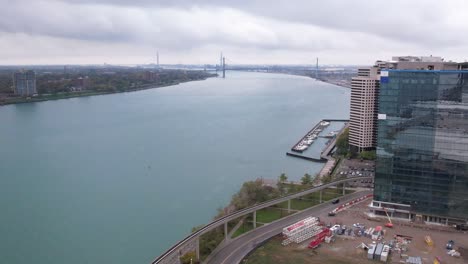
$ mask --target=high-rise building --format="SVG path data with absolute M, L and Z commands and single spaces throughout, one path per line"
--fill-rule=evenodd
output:
M 85 90 L 89 87 L 90 81 L 89 77 L 87 76 L 83 77 L 78 77 L 78 78 L 73 80 L 74 85 L 77 90 Z
M 350 114 L 349 142 L 351 152 L 356 153 L 365 150 L 371 150 L 375 149 L 377 141 L 377 119 L 378 99 L 380 80 L 380 70 L 385 69 L 416 70 L 457 70 L 459 66 L 453 62 L 445 62 L 443 58 L 430 56 L 425 57 L 409 56 L 394 56 L 391 61 L 378 61 L 371 67 L 358 69 L 358 76 L 352 78 Z
M 27 71 L 24 70 L 16 72 L 13 75 L 14 87 L 14 91 L 16 95 L 23 96 L 32 96 L 37 94 L 36 83 L 36 76 L 34 71 L 30 70 Z
M 349 137 L 349 143 L 352 152 L 360 152 L 363 150 L 369 150 L 375 147 L 376 141 L 376 97 L 379 86 L 380 78 L 380 68 L 376 66 L 372 67 L 358 69 L 358 76 L 352 78 L 350 114 Z
M 374 199 L 369 208 L 376 215 L 385 215 L 385 210 L 393 217 L 429 223 L 454 224 L 468 221 L 468 75 L 468 71 L 458 70 L 462 65 L 430 61 L 402 61 L 399 67 L 410 68 L 416 65 L 415 69 L 401 69 L 395 68 L 381 71 L 380 86 L 378 96 L 377 158 L 376 163 Z

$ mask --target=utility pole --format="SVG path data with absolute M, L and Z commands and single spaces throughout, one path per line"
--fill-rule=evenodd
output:
M 223 78 L 225 78 L 225 57 L 222 58 L 223 72 Z

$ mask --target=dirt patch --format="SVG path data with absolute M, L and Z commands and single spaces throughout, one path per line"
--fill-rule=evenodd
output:
M 282 238 L 278 236 L 272 239 L 267 243 L 256 251 L 252 253 L 244 263 L 256 264 L 271 263 L 282 264 L 280 263 L 329 264 L 356 264 L 379 263 L 375 260 L 367 260 L 367 251 L 356 247 L 362 243 L 369 245 L 373 242 L 370 238 L 364 237 L 341 235 L 335 235 L 335 241 L 330 244 L 322 243 L 320 247 L 314 250 L 308 249 L 307 246 L 310 240 L 300 244 L 292 244 L 285 247 L 281 245 Z M 460 264 L 466 264 L 468 257 L 468 236 L 467 232 L 461 232 L 449 227 L 438 227 L 426 225 L 413 225 L 407 222 L 395 222 L 393 228 L 385 228 L 385 235 L 380 242 L 389 243 L 397 234 L 412 237 L 411 242 L 406 246 L 407 250 L 401 253 L 394 251 L 390 254 L 390 259 L 387 263 L 400 263 L 406 259 L 406 256 L 421 257 L 424 263 L 432 263 L 435 257 L 439 257 L 441 263 Z M 371 220 L 365 214 L 369 200 L 348 209 L 348 210 L 338 213 L 336 217 L 329 217 L 325 215 L 320 215 L 321 220 L 326 224 L 344 224 L 349 227 L 355 223 L 359 223 L 369 227 L 383 226 L 387 221 L 383 219 Z M 447 253 L 446 244 L 450 240 L 455 240 L 455 249 L 461 249 L 462 258 L 450 257 Z M 431 236 L 434 246 L 428 246 L 423 238 L 427 235 Z

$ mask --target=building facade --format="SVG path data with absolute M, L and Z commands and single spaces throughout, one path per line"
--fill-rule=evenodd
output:
M 391 216 L 429 223 L 454 224 L 468 221 L 468 71 L 452 70 L 404 70 L 394 69 L 381 71 L 380 89 L 378 99 L 377 156 L 375 178 L 374 200 L 370 206 L 371 211 L 378 215 L 384 215 L 386 210 Z
M 23 71 L 15 72 L 13 76 L 14 86 L 14 91 L 16 95 L 23 96 L 32 96 L 37 94 L 36 81 L 36 76 L 34 71 L 30 70 L 26 71 Z
M 372 67 L 358 69 L 358 76 L 352 78 L 351 85 L 350 115 L 349 134 L 349 143 L 351 151 L 354 153 L 360 152 L 364 150 L 370 150 L 374 148 L 376 144 L 376 130 L 377 104 L 376 95 L 377 97 L 380 81 L 380 68 L 376 66 Z
M 380 78 L 380 73 L 382 69 L 417 70 L 458 70 L 459 64 L 452 62 L 446 62 L 442 57 L 424 56 L 398 56 L 389 61 L 377 61 L 373 67 L 358 69 L 358 75 L 352 78 L 350 114 L 350 119 L 349 142 L 351 153 L 358 153 L 365 150 L 374 150 L 377 143 L 377 115 Z

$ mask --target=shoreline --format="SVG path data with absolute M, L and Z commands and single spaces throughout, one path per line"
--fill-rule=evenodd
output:
M 34 103 L 39 102 L 60 100 L 67 99 L 83 97 L 97 96 L 102 95 L 116 94 L 120 93 L 135 92 L 145 90 L 161 88 L 178 85 L 184 83 L 196 81 L 203 81 L 217 76 L 210 76 L 205 78 L 195 80 L 179 81 L 174 81 L 176 82 L 160 85 L 154 85 L 150 84 L 136 88 L 123 91 L 90 91 L 74 92 L 52 95 L 33 97 L 28 98 L 30 99 L 20 97 L 16 98 L 11 98 L 11 101 L 0 102 L 0 107 L 9 105 L 18 104 Z
M 282 74 L 286 75 L 297 76 L 308 77 L 317 81 L 319 81 L 325 83 L 332 84 L 341 87 L 349 89 L 351 89 L 351 86 L 347 86 L 339 82 L 335 82 L 328 80 L 313 77 L 313 76 L 296 73 L 279 72 L 275 72 L 274 71 L 270 72 L 262 72 L 265 73 Z M 244 71 L 247 72 L 256 72 L 254 71 Z

